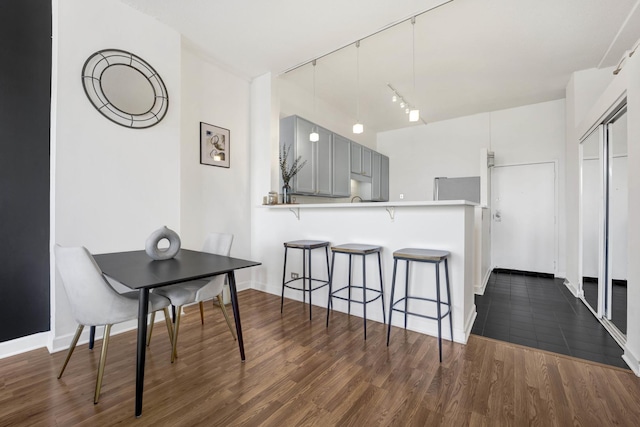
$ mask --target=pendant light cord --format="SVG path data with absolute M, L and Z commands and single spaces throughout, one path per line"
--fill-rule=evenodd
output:
M 357 110 L 356 119 L 357 117 L 357 122 L 360 123 L 359 104 L 359 93 L 360 89 L 359 78 L 359 53 L 360 41 L 358 40 L 355 45 L 356 45 L 356 53 L 357 51 L 356 60 L 356 67 L 357 87 L 356 100 L 357 100 L 356 104 Z
M 413 59 L 412 63 L 413 85 L 413 92 L 414 99 L 416 96 L 416 80 L 415 75 L 416 77 L 415 68 L 415 23 L 416 19 L 415 16 L 411 18 L 412 30 L 412 59 Z
M 316 112 L 316 61 L 315 58 L 312 62 L 313 66 L 313 105 L 314 115 Z

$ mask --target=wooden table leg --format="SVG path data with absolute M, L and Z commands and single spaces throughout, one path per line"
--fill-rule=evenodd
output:
M 243 340 L 242 332 L 239 309 L 236 284 L 234 272 L 232 271 L 228 273 L 227 272 L 229 285 L 231 295 L 231 299 L 235 322 L 237 335 L 241 358 L 242 362 L 246 361 L 245 360 L 245 356 Z

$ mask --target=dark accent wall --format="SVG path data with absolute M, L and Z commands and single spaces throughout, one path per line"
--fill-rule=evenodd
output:
M 50 120 L 51 66 L 51 21 L 52 13 L 50 0 L 1 0 L 0 5 L 0 254 L 0 342 L 50 330 L 50 283 L 49 264 Z

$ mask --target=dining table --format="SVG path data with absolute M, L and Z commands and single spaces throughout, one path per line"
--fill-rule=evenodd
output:
M 163 260 L 155 260 L 148 256 L 145 250 L 140 250 L 100 254 L 94 255 L 94 259 L 104 274 L 116 280 L 131 289 L 139 292 L 138 326 L 137 335 L 136 389 L 135 402 L 135 416 L 140 417 L 142 413 L 142 404 L 144 385 L 144 375 L 146 352 L 147 321 L 149 294 L 152 289 L 170 285 L 209 277 L 223 274 L 227 275 L 234 317 L 241 360 L 245 362 L 245 354 L 235 276 L 234 271 L 262 264 L 259 262 L 185 249 L 181 249 L 174 258 Z

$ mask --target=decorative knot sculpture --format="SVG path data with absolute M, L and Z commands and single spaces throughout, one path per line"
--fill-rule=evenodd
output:
M 151 233 L 151 235 L 146 239 L 145 249 L 146 253 L 154 260 L 166 260 L 174 258 L 180 250 L 181 244 L 180 238 L 176 232 L 164 226 Z M 158 248 L 158 243 L 166 238 L 169 242 L 169 248 Z

